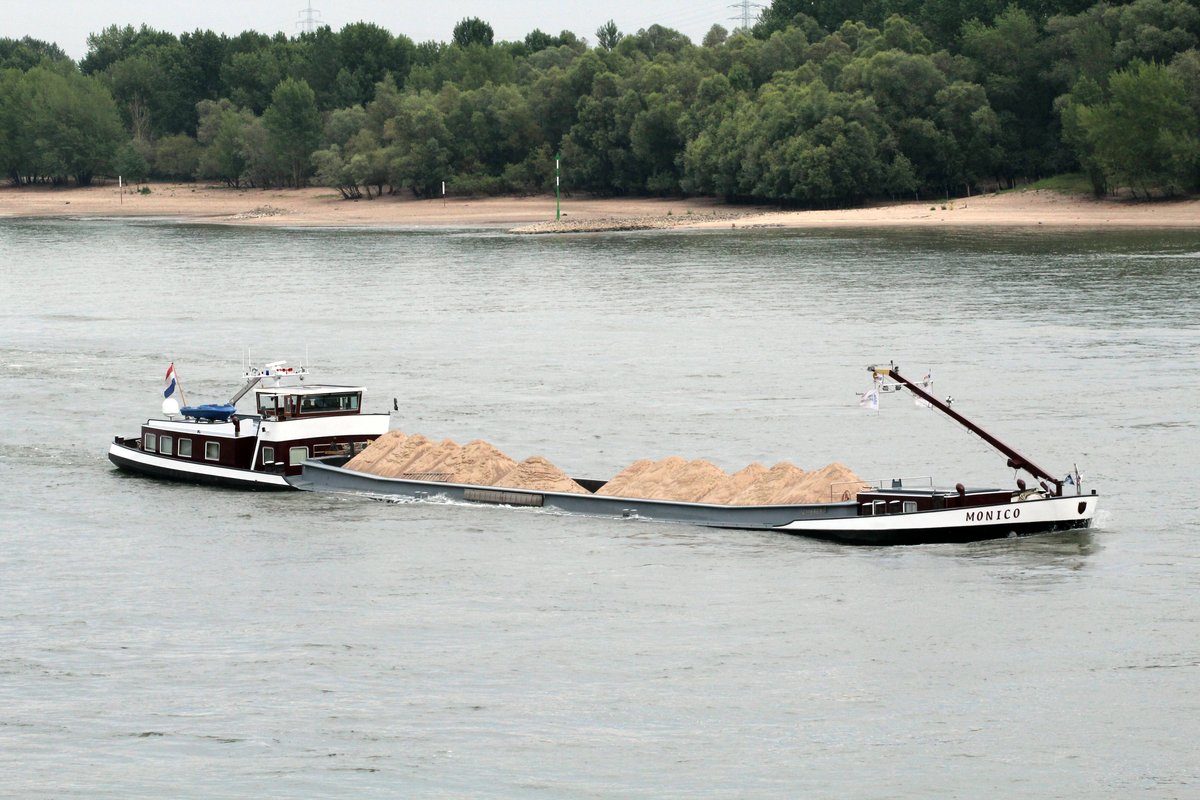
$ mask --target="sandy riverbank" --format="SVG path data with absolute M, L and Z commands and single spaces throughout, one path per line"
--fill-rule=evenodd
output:
M 1157 201 L 1095 200 L 1043 191 L 1018 191 L 943 202 L 908 202 L 834 211 L 779 211 L 762 207 L 732 206 L 706 198 L 684 199 L 570 197 L 562 199 L 563 223 L 554 224 L 554 197 L 490 198 L 458 198 L 427 200 L 393 197 L 345 202 L 337 192 L 323 187 L 294 190 L 238 190 L 190 184 L 152 184 L 150 194 L 120 193 L 115 185 L 80 188 L 0 188 L 0 217 L 157 217 L 204 223 L 285 226 L 407 227 L 412 226 L 502 227 L 544 233 L 589 230 L 623 230 L 688 227 L 707 228 L 785 227 L 792 228 L 867 227 L 1006 226 L 1200 228 L 1200 200 Z

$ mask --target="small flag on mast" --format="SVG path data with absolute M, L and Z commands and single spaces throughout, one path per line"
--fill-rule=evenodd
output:
M 164 398 L 168 398 L 176 391 L 177 383 L 173 361 L 169 366 L 165 376 L 165 388 L 163 394 Z
M 921 380 L 920 385 L 924 390 L 929 391 L 932 385 L 932 374 L 929 370 Z M 928 401 L 914 393 L 914 402 L 917 407 L 926 408 L 932 408 L 932 404 Z
M 879 394 L 877 389 L 873 388 L 862 394 L 860 400 L 860 406 L 869 410 L 879 411 Z

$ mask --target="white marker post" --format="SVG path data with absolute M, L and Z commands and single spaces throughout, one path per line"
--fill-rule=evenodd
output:
M 123 205 L 123 176 L 119 176 L 119 198 L 120 196 L 119 204 Z
M 444 208 L 446 204 L 446 182 L 443 180 L 441 183 L 443 203 Z
M 560 221 L 561 217 L 560 183 L 560 170 L 561 152 L 556 154 L 555 166 L 556 188 L 556 221 Z

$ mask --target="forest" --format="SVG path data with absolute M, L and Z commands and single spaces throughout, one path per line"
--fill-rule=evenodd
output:
M 564 189 L 606 195 L 709 195 L 729 200 L 811 207 L 847 206 L 873 199 L 960 196 L 1078 172 L 1097 195 L 1167 196 L 1200 190 L 1200 10 L 1192 0 L 774 0 L 751 29 L 711 28 L 700 43 L 659 25 L 625 34 L 611 21 L 589 35 L 532 31 L 520 41 L 496 41 L 489 22 L 469 17 L 454 27 L 448 42 L 418 42 L 365 21 L 291 36 L 247 31 L 233 37 L 203 29 L 179 35 L 142 26 L 112 26 L 89 36 L 86 56 L 76 64 L 54 42 L 0 37 L 0 172 L 13 184 L 87 185 L 98 179 L 208 181 L 235 187 L 330 186 L 350 200 L 408 191 L 419 197 L 440 193 L 443 180 L 452 194 L 520 194 L 553 190 L 555 155 L 561 154 Z

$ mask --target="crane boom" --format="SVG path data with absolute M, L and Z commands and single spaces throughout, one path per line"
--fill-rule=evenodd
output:
M 906 387 L 915 394 L 977 435 L 1008 458 L 1008 466 L 1014 469 L 1023 470 L 1054 485 L 1056 496 L 1063 496 L 1063 481 L 1035 464 L 1029 459 L 955 410 L 948 404 L 936 398 L 921 386 L 905 378 L 893 364 L 887 367 L 871 367 L 870 371 L 875 374 L 884 374 Z

